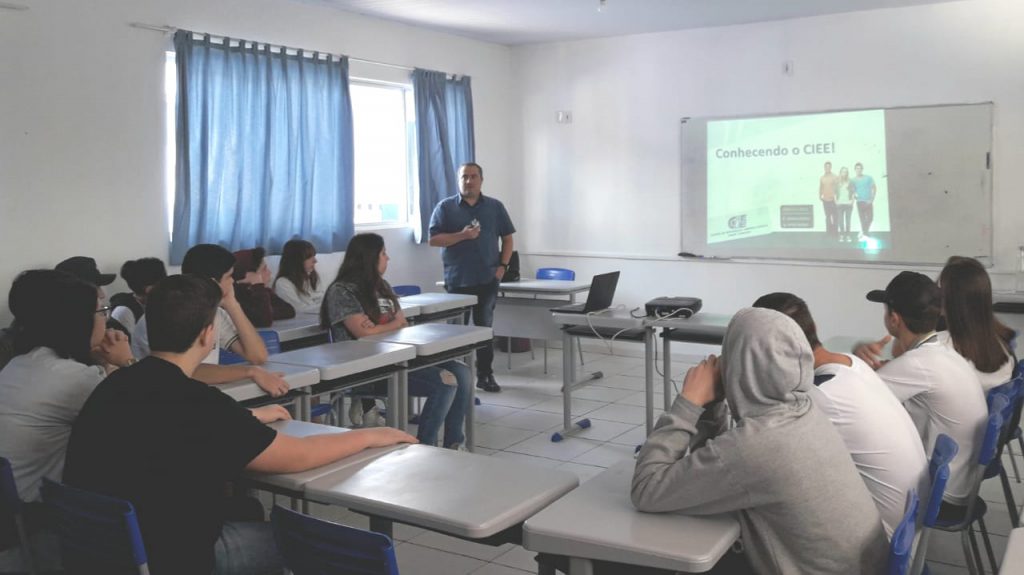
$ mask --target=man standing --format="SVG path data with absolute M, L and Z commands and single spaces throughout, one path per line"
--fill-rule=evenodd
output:
M 836 175 L 832 173 L 832 163 L 827 161 L 824 165 L 824 175 L 820 178 L 819 191 L 819 198 L 822 202 L 825 215 L 826 225 L 826 232 L 831 238 L 837 235 L 837 221 L 836 192 L 838 179 Z
M 429 228 L 429 245 L 441 247 L 444 267 L 445 288 L 450 293 L 474 295 L 479 299 L 472 311 L 473 324 L 491 327 L 499 282 L 506 272 L 512 252 L 515 229 L 505 208 L 499 200 L 482 195 L 483 168 L 474 162 L 461 165 L 458 172 L 460 193 L 444 199 L 433 210 Z M 492 367 L 494 352 L 492 343 L 476 351 L 477 388 L 490 392 L 500 392 L 500 387 L 494 379 Z
M 871 176 L 863 174 L 863 165 L 859 162 L 855 164 L 855 176 L 852 180 L 852 184 L 854 189 L 858 214 L 861 226 L 861 230 L 860 239 L 864 239 L 869 233 L 873 218 L 873 202 L 875 198 L 877 190 L 875 182 Z

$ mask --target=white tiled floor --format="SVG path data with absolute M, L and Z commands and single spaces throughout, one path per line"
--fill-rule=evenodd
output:
M 543 374 L 542 353 L 538 350 L 536 359 L 531 361 L 528 354 L 515 354 L 510 372 L 504 354 L 498 353 L 495 363 L 496 378 L 504 390 L 498 394 L 478 393 L 483 404 L 476 408 L 477 453 L 519 461 L 544 468 L 560 468 L 575 471 L 584 482 L 616 462 L 632 458 L 635 447 L 644 440 L 644 372 L 641 358 L 585 352 L 585 365 L 580 373 L 602 370 L 604 377 L 574 394 L 573 412 L 591 419 L 592 427 L 557 444 L 550 441 L 551 434 L 561 428 L 561 354 L 559 349 L 549 349 L 549 374 Z M 512 575 L 537 572 L 533 554 L 519 546 L 509 545 L 494 547 L 472 543 L 416 528 L 396 524 L 396 550 L 403 575 Z M 967 572 L 958 534 L 936 533 L 929 547 L 930 571 L 936 575 L 963 574 Z M 1009 530 L 1009 520 L 1002 492 L 997 479 L 983 485 L 982 496 L 989 504 L 986 520 L 997 560 L 1001 559 Z M 340 508 L 311 505 L 312 514 L 367 529 L 367 518 Z M 1011 485 L 1018 505 L 1024 502 L 1024 484 L 1014 482 L 1011 470 Z M 680 362 L 672 365 L 677 381 L 688 365 Z M 661 388 L 658 376 L 655 399 L 660 406 Z M 1019 465 L 1024 472 L 1024 462 L 1017 453 Z M 622 353 L 619 343 L 615 351 Z

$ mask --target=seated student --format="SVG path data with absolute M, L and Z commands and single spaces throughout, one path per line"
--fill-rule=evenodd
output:
M 974 369 L 983 391 L 987 392 L 1011 379 L 1016 361 L 1009 344 L 1015 335 L 1014 331 L 1000 322 L 993 313 L 991 282 L 982 264 L 973 258 L 954 256 L 949 259 L 940 274 L 938 281 L 942 295 L 943 309 L 946 331 L 939 331 L 939 341 L 955 350 L 969 362 Z
M 222 298 L 215 321 L 215 347 L 196 370 L 195 378 L 209 384 L 219 384 L 250 378 L 263 390 L 275 397 L 288 393 L 288 385 L 278 373 L 265 371 L 257 366 L 266 362 L 268 357 L 265 345 L 261 337 L 246 317 L 234 295 L 233 276 L 234 256 L 223 247 L 211 244 L 198 244 L 187 252 L 182 263 L 182 273 L 212 280 L 221 286 Z M 145 315 L 137 323 L 132 339 L 132 350 L 135 356 L 140 359 L 149 355 L 149 335 L 148 322 Z M 226 347 L 255 365 L 219 365 L 219 347 Z
M 886 564 L 887 544 L 879 515 L 836 430 L 823 413 L 814 408 L 808 394 L 813 385 L 813 356 L 805 336 L 793 320 L 773 310 L 748 308 L 735 314 L 724 337 L 722 360 L 711 356 L 686 374 L 682 391 L 667 414 L 662 415 L 639 453 L 631 489 L 632 503 L 642 511 L 707 515 L 738 511 L 748 567 L 718 564 L 714 572 L 801 573 L 829 574 L 882 573 Z M 729 430 L 729 411 L 737 425 Z
M 39 531 L 41 516 L 36 513 L 42 478 L 60 480 L 64 464 L 64 456 L 73 423 L 90 393 L 115 367 L 128 365 L 133 361 L 126 336 L 105 329 L 107 309 L 100 304 L 97 287 L 63 272 L 48 270 L 31 270 L 18 275 L 10 290 L 8 304 L 16 319 L 15 356 L 0 373 L 0 455 L 10 460 L 19 497 L 31 505 L 26 509 L 33 547 L 39 549 L 37 567 L 47 570 L 60 568 L 54 534 L 44 527 Z M 0 572 L 24 570 L 18 549 L 14 547 L 0 552 Z
M 930 455 L 939 434 L 946 434 L 956 441 L 959 447 L 959 455 L 952 461 L 944 501 L 958 505 L 964 505 L 968 496 L 987 417 L 987 403 L 972 368 L 955 350 L 941 343 L 935 331 L 941 310 L 941 294 L 938 286 L 928 277 L 915 272 L 904 271 L 897 275 L 884 290 L 873 290 L 867 294 L 867 300 L 885 304 L 884 323 L 889 336 L 873 343 L 859 345 L 855 350 L 856 355 L 870 364 L 878 365 L 877 373 L 908 411 L 922 440 L 925 452 Z M 894 337 L 893 360 L 879 362 L 879 348 Z
M 115 322 L 129 335 L 133 332 L 136 324 L 144 313 L 146 298 L 149 290 L 159 281 L 167 276 L 166 269 L 163 262 L 156 258 L 149 257 L 126 261 L 122 266 L 120 272 L 121 277 L 126 281 L 131 292 L 122 292 L 110 297 L 111 315 L 111 323 Z
M 235 283 L 235 295 L 245 314 L 255 327 L 269 327 L 274 320 L 287 319 L 295 317 L 296 311 L 290 304 L 279 297 L 270 288 L 271 273 L 265 258 L 265 250 L 260 247 L 234 252 L 235 264 L 233 275 Z
M 245 410 L 223 393 L 192 378 L 194 371 L 215 346 L 214 320 L 222 294 L 214 283 L 192 276 L 172 276 L 160 282 L 150 293 L 146 317 L 151 327 L 150 340 L 152 355 L 106 378 L 90 396 L 74 425 L 68 449 L 64 480 L 69 485 L 126 499 L 135 505 L 152 575 L 224 573 L 253 575 L 282 572 L 269 524 L 258 522 L 224 522 L 224 483 L 236 478 L 244 469 L 266 473 L 298 472 L 329 463 L 368 448 L 416 441 L 407 434 L 389 427 L 299 438 L 279 434 L 262 423 L 287 418 L 287 412 L 279 406 Z
M 317 273 L 315 266 L 317 262 L 315 248 L 309 241 L 294 239 L 285 243 L 278 267 L 278 272 L 273 284 L 273 288 L 276 294 L 293 306 L 298 313 L 318 313 L 320 309 L 326 287 Z
M 356 234 L 350 241 L 337 276 L 328 288 L 322 305 L 321 324 L 326 329 L 330 329 L 335 341 L 343 341 L 397 330 L 408 325 L 396 296 L 383 276 L 387 268 L 389 259 L 382 236 L 371 233 Z M 458 449 L 465 440 L 463 427 L 471 391 L 472 379 L 467 366 L 457 361 L 448 361 L 437 366 L 420 369 L 409 374 L 409 390 L 411 395 L 423 395 L 427 397 L 420 415 L 418 438 L 421 443 L 435 446 L 440 428 L 444 424 L 443 447 Z M 453 374 L 455 381 L 444 381 L 446 372 Z
M 792 318 L 803 331 L 811 347 L 814 360 L 815 385 L 810 394 L 814 404 L 826 414 L 838 431 L 879 510 L 887 535 L 891 536 L 903 517 L 908 492 L 915 489 L 920 495 L 928 492 L 928 461 L 919 436 L 907 412 L 886 385 L 868 365 L 853 355 L 834 353 L 826 349 L 818 339 L 815 323 L 805 302 L 797 296 L 787 293 L 773 293 L 760 297 L 753 306 L 776 310 Z

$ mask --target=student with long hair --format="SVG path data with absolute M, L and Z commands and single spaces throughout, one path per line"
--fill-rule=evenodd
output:
M 97 287 L 61 271 L 33 270 L 22 273 L 15 279 L 9 294 L 9 307 L 15 318 L 14 350 L 16 355 L 0 373 L 0 454 L 10 461 L 20 498 L 30 504 L 26 511 L 31 525 L 46 518 L 36 514 L 42 478 L 61 480 L 72 425 L 90 394 L 111 370 L 134 363 L 125 335 L 106 328 L 108 308 L 101 304 Z M 56 544 L 51 532 L 44 528 L 30 537 L 32 547 L 40 550 L 37 567 L 47 570 L 57 569 Z M 18 566 L 17 548 L 0 552 L 0 571 L 26 569 Z
M 1014 331 L 1000 322 L 994 315 L 990 278 L 981 263 L 970 257 L 952 256 L 947 262 L 940 274 L 938 281 L 942 296 L 943 315 L 947 330 L 938 333 L 940 342 L 952 347 L 972 365 L 985 392 L 1010 380 L 1016 362 L 1008 343 L 1015 337 Z
M 316 250 L 312 243 L 299 239 L 293 239 L 284 244 L 276 278 L 273 283 L 273 289 L 279 297 L 293 306 L 298 313 L 318 313 L 322 303 L 326 286 L 322 282 L 316 270 Z
M 395 331 L 408 325 L 398 299 L 388 282 L 383 279 L 389 260 L 382 237 L 372 233 L 356 234 L 349 242 L 337 276 L 327 289 L 321 309 L 321 326 L 330 330 L 335 341 L 351 340 L 367 336 Z M 419 369 L 409 374 L 409 394 L 427 397 L 421 412 L 417 438 L 422 444 L 435 445 L 442 423 L 444 427 L 443 447 L 459 448 L 465 440 L 463 426 L 471 391 L 472 379 L 467 366 L 454 360 L 436 366 Z M 453 373 L 455 381 L 451 381 L 445 372 Z
M 111 315 L 111 323 L 116 322 L 128 335 L 133 332 L 136 324 L 145 312 L 145 306 L 147 295 L 154 285 L 167 276 L 166 268 L 160 258 L 149 257 L 126 261 L 121 267 L 120 274 L 127 284 L 131 292 L 122 292 L 110 297 Z

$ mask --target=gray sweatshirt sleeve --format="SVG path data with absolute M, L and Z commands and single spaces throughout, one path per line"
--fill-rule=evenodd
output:
M 675 401 L 670 411 L 659 418 L 657 425 L 639 453 L 631 488 L 631 499 L 637 510 L 653 512 L 684 511 L 693 514 L 715 514 L 749 507 L 746 490 L 733 477 L 719 455 L 719 448 L 726 448 L 731 441 L 728 436 L 708 440 L 703 446 L 698 447 L 698 441 L 705 439 L 704 435 L 726 429 L 728 423 L 726 419 L 727 409 L 721 404 L 714 406 L 715 417 L 701 420 L 704 409 L 693 404 L 680 396 Z

